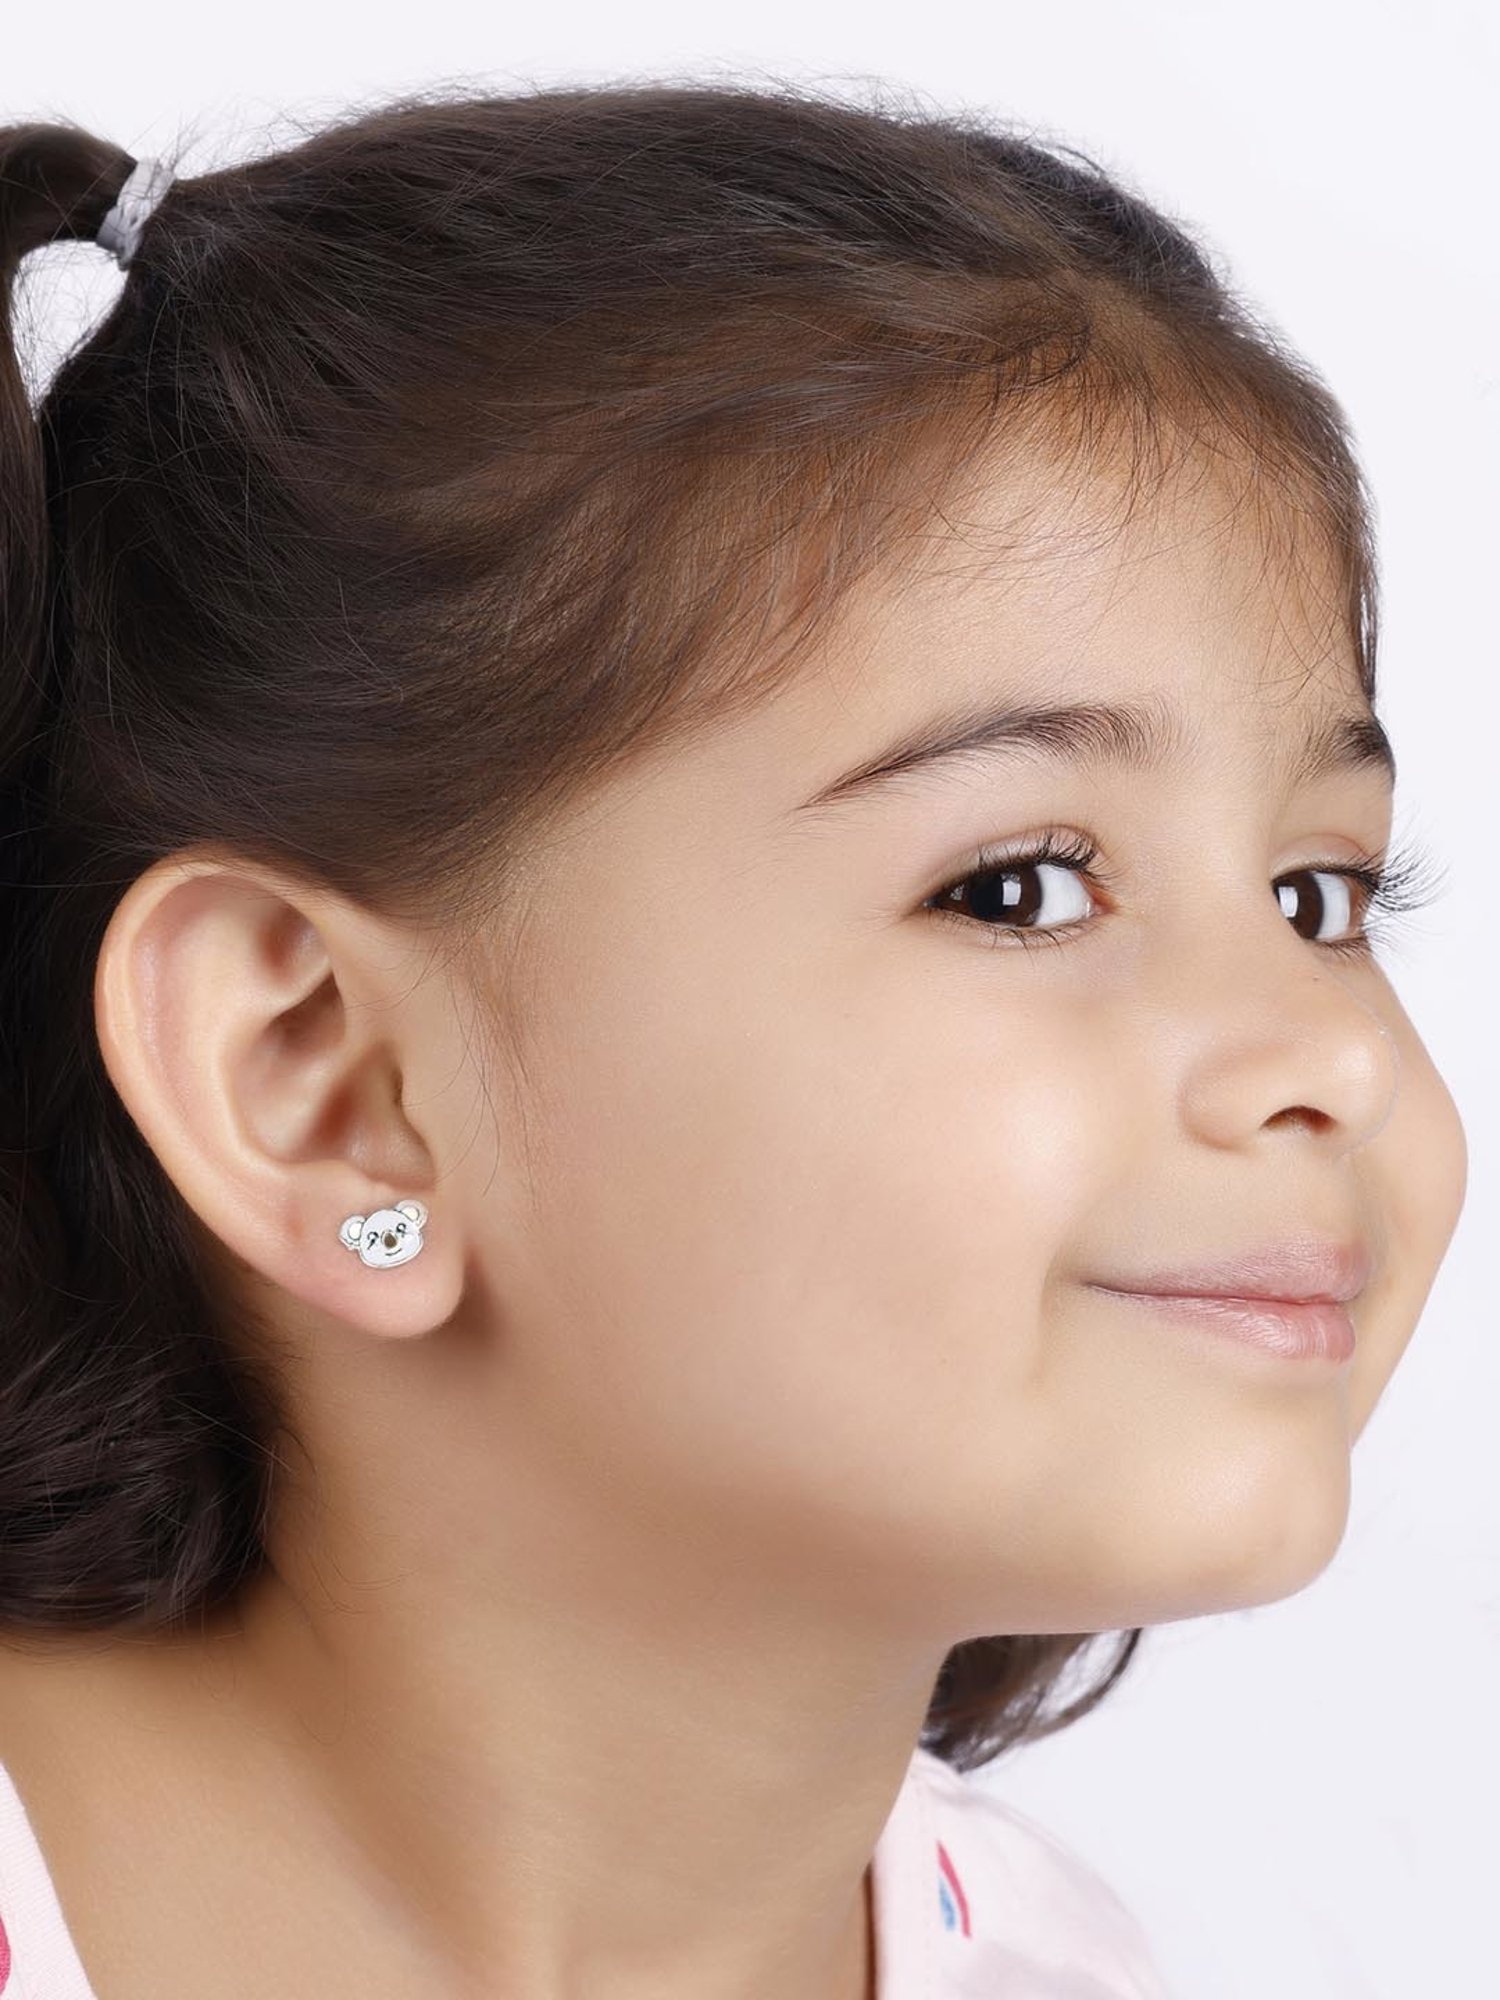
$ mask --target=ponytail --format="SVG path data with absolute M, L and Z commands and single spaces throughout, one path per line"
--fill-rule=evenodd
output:
M 59 965 L 108 913 L 68 888 L 66 845 L 52 839 L 54 739 L 69 662 L 66 608 L 58 589 L 54 511 L 60 473 L 55 403 L 33 415 L 13 334 L 14 289 L 23 257 L 50 242 L 93 238 L 134 164 L 129 154 L 72 126 L 28 124 L 0 131 L 0 871 L 0 1625 L 9 1644 L 33 1631 L 166 1626 L 221 1597 L 253 1557 L 254 1481 L 226 1444 L 265 1402 L 265 1388 L 241 1376 L 205 1339 L 208 1320 L 174 1202 L 159 1169 L 105 1086 L 93 1036 L 90 981 L 64 980 Z

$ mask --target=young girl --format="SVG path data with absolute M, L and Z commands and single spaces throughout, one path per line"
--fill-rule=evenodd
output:
M 0 1531 L 0 1991 L 27 2000 L 688 2000 L 1139 2000 L 1166 1992 L 1154 1944 L 1092 1869 L 971 1774 L 1090 1709 L 1152 1624 L 1278 1599 L 1318 1576 L 1345 1529 L 1350 1453 L 1410 1339 L 1462 1205 L 1466 1159 L 1458 1113 L 1374 953 L 1381 914 L 1423 899 L 1419 858 L 1391 852 L 1392 750 L 1374 712 L 1374 583 L 1366 499 L 1338 405 L 1226 289 L 1181 230 L 1085 162 L 979 125 L 751 88 L 666 85 L 396 101 L 263 158 L 187 177 L 60 123 L 0 133 L 0 270 L 57 239 L 96 239 L 126 270 L 118 302 L 31 409 L 13 348 L 4 350 Z

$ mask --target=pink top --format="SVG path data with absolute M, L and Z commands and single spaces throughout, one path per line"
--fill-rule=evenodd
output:
M 978 1774 L 961 1774 L 933 1753 L 918 1748 L 874 1852 L 872 1882 L 875 1923 L 877 2000 L 1173 2000 L 1140 1924 L 1097 1873 L 1037 1822 L 994 1795 Z
M 1045 1829 L 924 1749 L 918 1749 L 873 1853 L 872 1876 L 877 2000 L 1173 2000 L 1154 1965 L 1144 1931 L 1101 1878 Z M 5 2000 L 96 2000 L 69 1934 L 43 1855 L 9 1774 L 0 1763 L 0 1995 Z

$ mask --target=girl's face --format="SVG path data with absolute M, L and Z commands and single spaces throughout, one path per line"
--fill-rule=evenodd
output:
M 1364 891 L 1335 872 L 1390 841 L 1392 782 L 1373 761 L 1299 777 L 1297 760 L 1333 719 L 1369 717 L 1328 574 L 1305 529 L 1291 559 L 1263 512 L 1202 477 L 1168 486 L 1120 525 L 1103 485 L 1065 509 L 1044 481 L 1007 470 L 932 530 L 918 563 L 868 589 L 793 691 L 615 783 L 543 855 L 527 937 L 534 971 L 505 995 L 525 1042 L 496 1172 L 476 1171 L 488 1283 L 503 1311 L 516 1449 L 557 1451 L 619 1533 L 785 1605 L 927 1631 L 941 1645 L 980 1633 L 1101 1631 L 1275 1599 L 1309 1582 L 1336 1552 L 1347 1519 L 1350 1451 L 1410 1339 L 1463 1204 L 1467 1151 L 1455 1106 L 1377 959 L 1355 948 Z M 1373 1272 L 1349 1308 L 1358 1344 L 1348 1361 L 1279 1358 L 1097 1288 L 1306 1239 L 1366 1249 Z M 956 711 L 1028 704 L 1132 706 L 1171 730 L 1155 762 L 1001 744 L 811 806 L 846 774 Z M 1047 831 L 1098 856 L 1081 872 L 1047 861 L 976 881 L 934 905 L 986 847 L 1022 855 Z

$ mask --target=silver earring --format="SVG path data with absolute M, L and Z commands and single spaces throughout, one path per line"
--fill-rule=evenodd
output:
M 388 1268 L 405 1263 L 418 1254 L 424 1243 L 422 1231 L 428 1215 L 427 1207 L 418 1200 L 409 1199 L 364 1215 L 351 1215 L 340 1225 L 339 1238 L 347 1248 L 357 1252 L 362 1262 L 371 1268 Z

